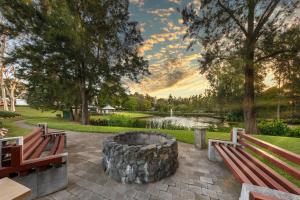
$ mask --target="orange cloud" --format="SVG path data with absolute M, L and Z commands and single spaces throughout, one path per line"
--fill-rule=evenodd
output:
M 170 16 L 172 14 L 176 12 L 176 9 L 174 8 L 168 8 L 166 9 L 158 9 L 147 11 L 148 13 L 161 17 L 165 18 Z
M 144 0 L 130 0 L 129 2 L 138 6 L 141 7 L 144 5 Z

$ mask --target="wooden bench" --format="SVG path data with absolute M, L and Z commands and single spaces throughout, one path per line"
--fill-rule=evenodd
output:
M 296 154 L 283 149 L 258 139 L 246 134 L 242 131 L 237 131 L 233 134 L 232 141 L 209 140 L 210 145 L 212 146 L 232 172 L 236 179 L 242 183 L 246 183 L 273 189 L 284 192 L 300 195 L 300 189 L 295 185 L 279 174 L 251 154 L 255 154 L 267 160 L 272 164 L 282 169 L 286 173 L 298 180 L 300 180 L 300 170 L 294 167 L 274 156 L 275 155 L 282 157 L 297 165 L 300 165 L 300 156 Z M 264 150 L 262 150 L 267 148 L 268 152 Z M 252 152 L 250 155 L 249 150 Z
M 54 164 L 63 163 L 63 155 L 66 137 L 65 132 L 56 132 L 48 133 L 48 130 L 43 127 L 38 127 L 29 135 L 23 138 L 21 137 L 7 138 L 0 140 L 0 150 L 1 157 L 0 164 L 0 178 L 9 176 L 13 174 L 25 175 L 33 168 L 39 167 L 43 167 Z

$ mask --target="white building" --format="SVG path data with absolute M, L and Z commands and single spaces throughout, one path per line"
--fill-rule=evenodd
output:
M 117 110 L 115 108 L 109 105 L 104 106 L 106 107 L 101 108 L 101 113 L 104 114 L 110 114 L 115 112 Z

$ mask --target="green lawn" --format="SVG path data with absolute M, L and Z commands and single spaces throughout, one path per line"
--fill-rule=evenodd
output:
M 16 108 L 16 112 L 22 115 L 22 117 L 27 118 L 55 118 L 56 116 L 56 114 L 62 114 L 62 112 L 60 111 L 43 111 L 35 109 L 25 106 L 19 106 L 17 107 Z
M 22 128 L 16 125 L 15 122 L 15 121 L 23 119 L 20 117 L 15 117 L 17 118 L 3 119 L 0 121 L 2 122 L 4 127 L 8 129 L 9 136 L 13 137 L 14 136 L 21 136 L 29 134 L 31 131 L 31 129 Z

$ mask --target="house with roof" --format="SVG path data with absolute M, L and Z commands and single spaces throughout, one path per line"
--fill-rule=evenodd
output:
M 111 114 L 115 112 L 117 110 L 115 108 L 108 104 L 109 105 L 107 105 L 104 107 L 100 109 L 100 112 L 103 114 Z

